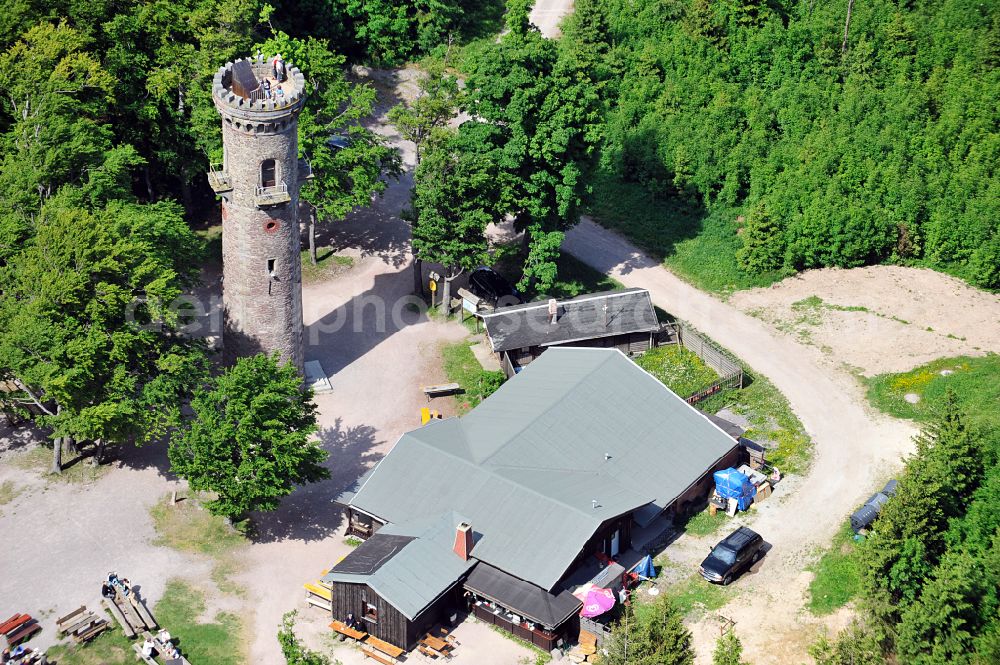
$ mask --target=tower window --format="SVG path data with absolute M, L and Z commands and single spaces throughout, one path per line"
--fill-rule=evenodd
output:
M 267 268 L 268 276 L 273 279 L 276 278 L 276 259 L 271 258 L 267 260 Z
M 261 163 L 260 182 L 261 187 L 267 188 L 276 186 L 276 163 L 274 159 L 266 159 Z

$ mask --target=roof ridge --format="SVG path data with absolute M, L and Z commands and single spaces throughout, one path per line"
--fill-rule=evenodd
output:
M 629 287 L 624 289 L 618 289 L 579 296 L 562 300 L 556 299 L 560 304 L 569 303 L 579 303 L 614 297 L 622 297 L 628 295 L 632 295 L 639 292 L 646 292 L 648 295 L 648 290 L 640 287 Z M 548 300 L 543 301 L 535 301 L 498 309 L 507 310 L 516 308 L 520 311 L 548 307 Z M 506 315 L 508 311 L 499 311 L 495 310 L 494 312 L 481 314 L 481 318 Z
M 558 400 L 550 404 L 533 419 L 525 424 L 518 430 L 505 440 L 504 444 L 499 447 L 491 454 L 478 463 L 479 468 L 487 469 L 485 465 L 503 449 L 507 443 L 521 434 L 534 422 L 550 411 L 587 378 L 614 357 L 614 351 L 624 356 L 618 349 L 606 349 L 592 348 L 585 350 L 610 352 L 605 359 L 592 367 L 589 371 L 582 375 L 570 386 L 564 391 Z M 564 506 L 584 516 L 591 516 L 591 514 L 579 507 L 574 506 L 561 500 L 542 493 L 519 482 L 491 473 L 491 474 L 532 493 Z M 613 480 L 612 476 L 605 476 Z

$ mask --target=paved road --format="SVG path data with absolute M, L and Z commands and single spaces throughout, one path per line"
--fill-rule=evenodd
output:
M 629 286 L 648 288 L 656 305 L 696 326 L 748 363 L 755 371 L 769 378 L 785 396 L 816 445 L 813 467 L 800 482 L 789 483 L 774 495 L 779 499 L 763 503 L 754 524 L 773 548 L 759 574 L 739 583 L 747 586 L 748 593 L 719 612 L 737 621 L 737 631 L 754 663 L 799 662 L 788 651 L 774 648 L 774 643 L 804 648 L 806 636 L 815 632 L 812 619 L 800 612 L 809 578 L 801 570 L 815 546 L 826 545 L 845 517 L 888 474 L 899 465 L 900 455 L 911 448 L 912 425 L 871 412 L 856 380 L 842 370 L 825 363 L 818 352 L 684 282 L 620 236 L 586 219 L 568 233 L 563 248 L 583 261 Z M 703 660 L 711 645 L 707 630 L 698 652 Z

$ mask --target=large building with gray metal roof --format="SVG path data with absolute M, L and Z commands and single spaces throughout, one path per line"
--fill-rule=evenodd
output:
M 709 492 L 712 471 L 730 466 L 740 453 L 734 439 L 616 349 L 554 348 L 466 415 L 429 424 L 403 435 L 387 456 L 337 501 L 346 507 L 353 533 L 372 537 L 332 569 L 326 579 L 334 585 L 333 617 L 342 620 L 348 613 L 364 618 L 370 605 L 375 615 L 368 630 L 377 637 L 410 649 L 423 625 L 465 598 L 488 599 L 490 609 L 503 608 L 507 623 L 529 624 L 548 648 L 567 628 L 580 606 L 566 587 L 566 579 L 597 556 L 618 557 L 631 547 L 633 534 L 654 529 Z M 379 568 L 365 567 L 368 559 L 381 561 Z

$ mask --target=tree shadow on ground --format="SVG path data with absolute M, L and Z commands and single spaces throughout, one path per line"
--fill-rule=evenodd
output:
M 290 539 L 308 542 L 322 540 L 339 531 L 342 520 L 342 510 L 332 501 L 371 466 L 381 459 L 382 453 L 373 451 L 381 442 L 376 439 L 376 429 L 365 424 L 346 428 L 339 417 L 334 425 L 319 431 L 320 446 L 329 452 L 329 457 L 324 464 L 331 472 L 331 479 L 298 488 L 293 494 L 285 498 L 277 510 L 264 513 L 253 513 L 251 517 L 253 525 L 251 539 L 258 544 Z
M 22 421 L 15 425 L 11 425 L 6 418 L 0 415 L 0 461 L 8 455 L 21 452 L 33 445 L 45 443 L 50 441 L 49 434 L 30 421 Z
M 720 229 L 707 229 L 705 224 L 709 212 L 700 196 L 689 188 L 679 189 L 671 183 L 675 176 L 674 172 L 665 173 L 660 177 L 637 177 L 626 163 L 617 171 L 610 168 L 602 168 L 595 174 L 589 211 L 602 225 L 622 233 L 652 259 L 652 265 L 658 265 L 677 252 L 677 245 L 707 232 L 718 233 Z M 648 267 L 644 265 L 630 266 L 626 263 L 624 274 L 631 268 Z
M 394 127 L 388 123 L 387 114 L 390 109 L 403 101 L 397 89 L 404 84 L 403 77 L 406 70 L 372 70 L 370 76 L 351 78 L 357 82 L 370 84 L 378 91 L 372 114 L 363 124 L 380 135 L 403 155 L 402 173 L 398 177 L 382 176 L 387 184 L 386 190 L 373 198 L 369 206 L 355 209 L 342 220 L 319 220 L 316 231 L 317 246 L 328 246 L 338 251 L 348 248 L 358 249 L 363 257 L 377 257 L 393 267 L 400 267 L 409 260 L 410 244 L 410 226 L 399 216 L 409 204 L 413 178 L 413 144 L 403 140 Z M 307 211 L 300 212 L 300 219 L 305 225 Z M 303 247 L 308 247 L 308 239 L 303 238 Z

